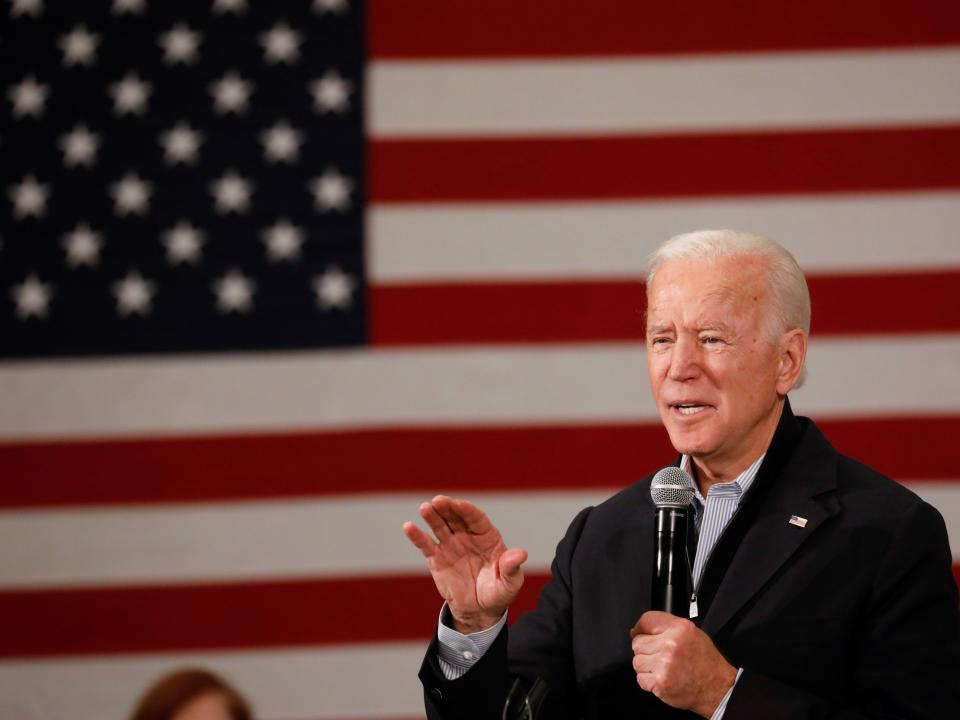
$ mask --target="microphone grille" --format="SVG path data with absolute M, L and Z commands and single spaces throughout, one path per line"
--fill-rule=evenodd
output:
M 689 474 L 679 467 L 670 466 L 662 469 L 656 473 L 652 481 L 650 490 L 652 499 L 655 505 L 659 507 L 686 507 L 692 502 L 694 495 L 694 488 L 693 481 Z

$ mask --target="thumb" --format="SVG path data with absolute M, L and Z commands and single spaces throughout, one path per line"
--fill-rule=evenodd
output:
M 525 550 L 518 548 L 511 548 L 502 553 L 498 561 L 498 565 L 499 573 L 503 579 L 509 583 L 512 583 L 523 578 L 523 572 L 521 566 L 528 558 L 528 554 Z
M 678 618 L 666 612 L 652 610 L 644 613 L 638 620 L 631 633 L 631 637 L 636 634 L 643 634 L 654 635 L 662 633 L 670 627 Z

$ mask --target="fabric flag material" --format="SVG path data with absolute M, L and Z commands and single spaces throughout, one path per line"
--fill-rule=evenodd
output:
M 960 425 L 960 11 L 955 0 L 759 3 L 515 2 L 303 0 L 186 2 L 10 0 L 0 11 L 0 555 L 0 716 L 24 718 L 122 718 L 152 679 L 176 666 L 207 665 L 237 685 L 265 720 L 422 718 L 417 669 L 440 603 L 422 562 L 399 528 L 435 492 L 458 493 L 482 504 L 512 543 L 530 550 L 528 581 L 513 615 L 533 605 L 558 540 L 575 512 L 675 459 L 645 386 L 643 264 L 656 245 L 673 233 L 728 226 L 770 235 L 792 250 L 807 274 L 814 305 L 808 383 L 791 397 L 796 411 L 814 418 L 837 447 L 907 485 L 941 510 L 960 561 L 960 478 L 949 454 Z

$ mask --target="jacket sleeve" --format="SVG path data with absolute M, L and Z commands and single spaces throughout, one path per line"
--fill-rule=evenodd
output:
M 446 680 L 437 660 L 438 639 L 434 638 L 428 649 L 419 674 L 424 690 L 425 707 L 429 720 L 499 720 L 511 684 L 517 676 L 532 683 L 535 678 L 542 677 L 551 688 L 551 705 L 564 707 L 563 713 L 576 716 L 571 704 L 559 702 L 576 694 L 572 660 L 571 577 L 573 559 L 578 542 L 591 508 L 586 508 L 577 515 L 559 544 L 551 568 L 552 578 L 542 590 L 536 608 L 520 617 L 512 628 L 505 628 L 480 660 L 467 673 L 455 680 Z
M 733 692 L 724 720 L 771 717 L 781 720 L 864 720 L 869 719 L 902 720 L 939 720 L 955 716 L 960 705 L 960 619 L 956 583 L 951 571 L 952 559 L 943 519 L 932 506 L 919 501 L 906 512 L 880 560 L 870 597 L 867 599 L 851 660 L 849 702 L 840 705 L 763 674 L 763 668 L 745 668 Z

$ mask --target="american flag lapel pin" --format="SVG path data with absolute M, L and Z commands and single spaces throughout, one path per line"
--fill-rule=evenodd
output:
M 791 515 L 788 523 L 801 528 L 805 527 L 808 521 L 807 518 L 802 517 L 797 515 Z

